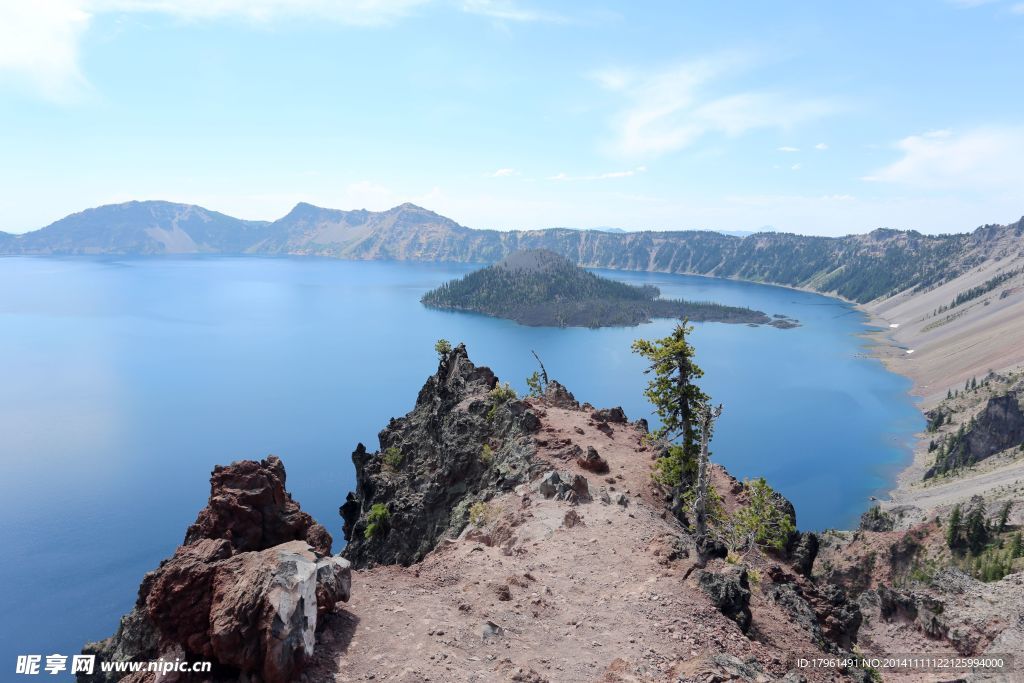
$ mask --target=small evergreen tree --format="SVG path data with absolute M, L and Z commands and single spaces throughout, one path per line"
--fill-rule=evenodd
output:
M 748 543 L 778 550 L 782 548 L 795 528 L 793 521 L 782 505 L 781 497 L 769 486 L 764 478 L 745 482 L 747 504 L 735 512 L 733 519 L 734 531 L 733 535 L 736 540 L 743 539 Z
M 654 377 L 648 384 L 645 395 L 652 404 L 661 422 L 661 427 L 654 433 L 658 437 L 673 441 L 680 438 L 684 458 L 698 458 L 698 427 L 696 418 L 709 399 L 693 381 L 703 376 L 703 372 L 694 361 L 694 350 L 686 338 L 693 328 L 684 322 L 676 327 L 669 336 L 654 341 L 639 339 L 633 342 L 632 350 L 652 362 L 645 373 L 653 373 Z
M 441 360 L 450 353 L 452 349 L 451 343 L 447 340 L 442 338 L 436 342 L 434 348 Z
M 1002 532 L 1006 530 L 1010 514 L 1012 507 L 1013 501 L 1006 500 L 1000 510 L 998 518 L 996 522 L 996 528 L 998 532 Z
M 1020 531 L 1018 531 L 1013 536 L 1010 548 L 1010 553 L 1012 560 L 1024 556 L 1024 540 Z
M 962 513 L 960 505 L 956 504 L 953 509 L 947 526 L 946 539 L 948 547 L 952 549 L 958 547 L 960 543 L 962 520 Z
M 968 548 L 972 554 L 980 553 L 984 548 L 988 540 L 988 529 L 984 517 L 983 509 L 981 505 L 975 505 L 969 512 L 964 525 L 964 532 L 965 538 Z

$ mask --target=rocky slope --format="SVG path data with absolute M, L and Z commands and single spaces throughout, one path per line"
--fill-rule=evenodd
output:
M 645 422 L 629 422 L 620 409 L 600 410 L 581 403 L 554 381 L 542 397 L 506 400 L 495 411 L 490 396 L 498 381 L 488 369 L 474 366 L 461 345 L 440 359 L 437 373 L 426 381 L 413 410 L 381 431 L 379 451 L 355 450 L 358 486 L 342 510 L 350 543 L 344 553 L 355 565 L 353 597 L 343 613 L 329 621 L 309 677 L 315 680 L 504 681 L 832 680 L 831 674 L 793 671 L 797 654 L 841 653 L 853 647 L 861 616 L 841 589 L 812 581 L 804 575 L 814 560 L 813 535 L 794 536 L 793 552 L 771 557 L 755 550 L 736 565 L 719 558 L 700 561 L 693 539 L 668 510 L 667 493 L 654 485 L 649 474 L 657 452 L 647 443 Z M 746 487 L 715 467 L 713 479 L 727 507 L 741 505 Z M 375 504 L 389 506 L 388 524 L 366 537 Z M 406 449 L 402 458 L 387 466 L 388 449 L 400 443 Z M 479 444 L 488 444 L 493 455 L 481 461 Z
M 98 662 L 167 660 L 212 661 L 215 665 L 212 675 L 183 680 L 288 682 L 294 680 L 313 654 L 317 627 L 339 602 L 349 600 L 351 577 L 348 561 L 330 555 L 332 537 L 294 502 L 285 489 L 285 470 L 280 460 L 272 456 L 262 461 L 243 461 L 213 470 L 209 504 L 201 511 L 176 553 L 143 578 L 134 610 L 124 617 L 117 632 L 106 640 L 86 645 L 83 653 L 96 655 Z M 98 664 L 93 675 L 78 674 L 79 682 L 112 682 L 118 680 L 149 683 L 159 680 L 155 673 L 103 673 Z
M 906 652 L 997 653 L 1018 650 L 1024 617 L 1020 573 L 986 585 L 957 572 L 931 572 L 925 581 L 913 572 L 935 549 L 941 530 L 933 522 L 907 531 L 828 534 L 820 544 L 817 535 L 793 533 L 783 549 L 730 555 L 714 542 L 699 543 L 670 510 L 672 493 L 654 484 L 650 472 L 659 452 L 642 420 L 630 422 L 620 408 L 599 410 L 578 401 L 556 381 L 541 396 L 519 399 L 504 389 L 492 371 L 472 364 L 463 345 L 442 353 L 436 373 L 427 379 L 412 410 L 381 430 L 379 450 L 355 449 L 357 487 L 342 507 L 349 563 L 325 554 L 331 538 L 286 495 L 281 461 L 243 462 L 214 470 L 210 500 L 176 554 L 143 580 L 138 603 L 112 639 L 86 647 L 102 659 L 211 658 L 219 664 L 213 675 L 165 679 L 181 681 L 309 682 L 390 681 L 670 682 L 872 680 L 867 669 L 800 668 L 799 658 Z M 713 465 L 710 479 L 726 514 L 748 503 L 749 488 Z M 884 680 L 949 681 L 950 677 L 887 674 Z M 124 681 L 156 681 L 134 673 Z
M 1008 501 L 1012 503 L 1011 519 L 1016 523 L 1024 523 L 1024 506 L 1018 503 L 1024 499 L 1024 419 L 1021 405 L 1024 394 L 1024 376 L 1020 372 L 992 373 L 977 378 L 949 391 L 949 397 L 938 401 L 927 412 L 929 427 L 921 436 L 912 465 L 900 475 L 900 485 L 882 505 L 897 514 L 897 527 L 902 528 L 930 517 L 947 516 L 955 505 L 965 505 L 975 496 L 982 496 L 990 513 Z
M 331 210 L 300 203 L 286 216 L 271 223 L 236 220 L 198 207 L 162 202 L 134 202 L 91 209 L 36 231 L 0 240 L 2 253 L 195 253 L 200 252 L 311 255 L 351 259 L 382 259 L 492 263 L 520 249 L 548 249 L 584 267 L 708 275 L 801 287 L 839 295 L 862 303 L 907 292 L 920 293 L 955 279 L 988 262 L 1020 253 L 1024 220 L 1005 226 L 984 226 L 969 234 L 927 236 L 916 232 L 881 229 L 866 234 L 835 238 L 762 233 L 742 238 L 709 231 L 664 232 L 650 231 L 628 233 L 561 229 L 518 231 L 473 230 L 416 205 L 405 204 L 383 212 Z
M 829 532 L 823 537 L 815 574 L 818 580 L 843 587 L 860 607 L 864 618 L 858 634 L 860 649 L 870 653 L 930 653 L 934 655 L 978 657 L 1000 655 L 1016 655 L 1024 650 L 1024 572 L 1015 572 L 998 581 L 983 583 L 957 569 L 946 544 L 944 526 L 928 520 L 905 530 L 883 531 Z M 1010 671 L 986 676 L 977 673 L 960 680 L 1024 681 L 1024 662 L 1017 662 Z M 940 676 L 915 678 L 908 672 L 903 675 L 886 676 L 885 680 L 951 680 Z

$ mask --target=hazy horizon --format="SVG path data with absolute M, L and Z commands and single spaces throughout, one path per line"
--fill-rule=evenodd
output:
M 790 231 L 767 225 L 752 229 L 737 229 L 706 226 L 682 227 L 665 227 L 655 226 L 640 228 L 625 228 L 610 225 L 586 226 L 552 225 L 547 226 L 502 228 L 483 226 L 467 225 L 455 217 L 444 214 L 430 207 L 409 202 L 405 202 L 381 209 L 368 209 L 364 207 L 347 208 L 331 206 L 322 206 L 305 201 L 301 201 L 280 215 L 269 217 L 247 217 L 239 216 L 207 206 L 186 202 L 177 202 L 161 199 L 130 199 L 123 202 L 87 207 L 58 218 L 44 225 L 22 230 L 13 230 L 0 228 L 0 233 L 19 235 L 46 227 L 66 217 L 86 211 L 123 204 L 138 203 L 164 202 L 191 206 L 245 220 L 258 221 L 271 223 L 284 217 L 298 206 L 304 204 L 327 210 L 350 211 L 364 210 L 382 212 L 397 208 L 403 204 L 409 203 L 447 218 L 464 227 L 476 230 L 493 230 L 501 232 L 558 229 L 619 233 L 648 231 L 657 232 L 680 232 L 709 231 L 736 237 L 743 237 L 759 233 L 774 233 L 838 237 L 850 235 L 865 234 L 877 229 L 913 230 L 915 228 L 904 228 L 896 226 L 876 226 L 865 230 L 853 231 L 835 235 L 822 235 L 818 233 Z M 955 230 L 938 232 L 934 231 L 926 234 L 963 234 L 968 233 L 984 225 L 1015 223 L 1018 219 L 983 223 L 962 230 Z

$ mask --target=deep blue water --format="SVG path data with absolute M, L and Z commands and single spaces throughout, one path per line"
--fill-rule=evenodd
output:
M 422 293 L 470 266 L 257 258 L 95 259 L 0 258 L 0 544 L 4 550 L 0 568 L 0 672 L 12 679 L 15 654 L 76 653 L 83 641 L 107 636 L 132 604 L 141 575 L 171 554 L 208 495 L 208 475 L 214 464 L 275 453 L 284 459 L 293 496 L 340 540 L 339 505 L 355 479 L 349 455 L 359 440 L 376 447 L 376 435 L 390 417 L 410 410 L 423 380 L 437 368 L 433 342 L 440 337 L 466 342 L 471 356 L 523 391 L 537 350 L 551 374 L 582 399 L 599 406 L 622 405 L 631 418 L 646 416 L 644 361 L 629 352 L 633 338 L 665 336 L 673 321 L 601 330 L 532 328 L 481 316 L 427 310 L 417 302 Z M 706 392 L 726 406 L 713 443 L 713 458 L 741 477 L 764 476 L 796 504 L 800 528 L 846 527 L 891 483 L 922 420 L 906 393 L 910 383 L 863 355 L 864 317 L 849 306 L 821 296 L 773 287 L 695 277 L 607 272 L 612 278 L 658 285 L 665 295 L 743 305 L 800 319 L 804 326 L 791 330 L 719 324 L 698 324 L 693 336 Z

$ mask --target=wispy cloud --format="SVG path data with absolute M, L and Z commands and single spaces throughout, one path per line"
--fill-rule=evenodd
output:
M 511 0 L 462 0 L 462 10 L 468 13 L 483 16 L 502 21 L 521 22 L 544 22 L 561 23 L 567 20 L 560 15 L 525 7 Z
M 304 18 L 357 27 L 386 26 L 406 17 L 423 5 L 438 4 L 439 0 L 0 0 L 0 75 L 27 83 L 46 98 L 56 101 L 73 100 L 89 87 L 81 69 L 79 56 L 81 39 L 96 15 L 119 13 L 146 13 L 167 15 L 191 21 L 234 19 L 259 24 L 290 18 Z M 453 0 L 449 5 L 459 11 L 504 22 L 565 22 L 565 17 L 521 5 L 513 0 Z
M 794 164 L 790 167 L 790 170 L 794 171 L 798 171 L 802 169 L 802 164 L 798 163 Z
M 617 151 L 630 155 L 657 155 L 685 148 L 707 134 L 716 133 L 734 137 L 758 128 L 786 128 L 837 111 L 837 103 L 821 98 L 805 98 L 789 93 L 770 91 L 751 91 L 727 92 L 728 79 L 753 67 L 753 60 L 741 54 L 724 54 L 682 63 L 670 68 L 651 73 L 619 69 L 609 69 L 592 74 L 592 78 L 603 88 L 620 96 L 625 104 L 613 121 Z
M 311 17 L 351 25 L 380 25 L 390 23 L 405 16 L 416 7 L 424 4 L 430 0 L 80 0 L 87 11 L 100 12 L 145 12 L 158 13 L 193 19 L 236 17 L 258 22 L 269 21 L 285 17 Z
M 815 145 L 815 149 L 819 151 L 824 151 L 828 149 L 829 148 L 827 144 L 823 142 L 822 142 Z
M 979 190 L 983 192 L 1024 191 L 1024 175 L 1020 171 L 1020 160 L 1024 158 L 1024 127 L 981 127 L 957 134 L 949 130 L 937 130 L 907 137 L 896 143 L 894 147 L 902 153 L 901 158 L 865 177 L 867 181 L 894 183 L 930 190 Z
M 547 178 L 548 180 L 561 181 L 585 181 L 613 179 L 631 177 L 647 171 L 646 166 L 639 166 L 628 170 L 601 173 L 597 174 L 573 176 L 563 172 Z
M 790 146 L 783 146 L 778 148 L 777 147 L 777 151 L 787 153 L 796 153 L 800 151 L 800 149 L 796 147 Z
M 492 172 L 485 173 L 483 177 L 494 178 L 508 177 L 520 175 L 520 172 L 514 169 L 510 168 L 500 168 Z

